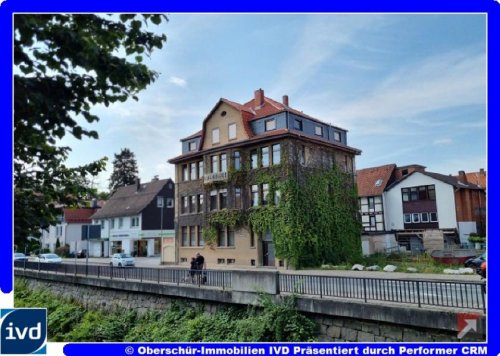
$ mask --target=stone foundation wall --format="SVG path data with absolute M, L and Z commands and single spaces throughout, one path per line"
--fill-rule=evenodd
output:
M 320 315 L 308 312 L 304 313 L 318 325 L 318 341 L 325 342 L 444 342 L 471 341 L 484 341 L 484 335 L 473 334 L 467 335 L 463 340 L 457 340 L 457 331 L 451 331 L 391 324 L 386 322 L 362 320 L 348 317 Z M 151 310 L 167 310 L 175 300 L 187 302 L 194 306 L 202 305 L 206 313 L 214 313 L 228 304 L 214 301 L 206 301 L 161 295 L 142 292 L 125 291 L 84 285 L 29 278 L 24 278 L 30 290 L 42 288 L 49 289 L 53 294 L 79 302 L 88 308 L 113 311 L 114 310 L 135 310 L 139 315 Z
M 364 321 L 347 318 L 338 317 L 334 318 L 326 317 L 320 317 L 312 315 L 307 315 L 319 325 L 319 330 L 318 341 L 325 342 L 458 342 L 457 333 L 442 331 L 407 327 L 403 327 L 386 323 Z M 468 337 L 466 341 L 481 341 L 481 338 Z

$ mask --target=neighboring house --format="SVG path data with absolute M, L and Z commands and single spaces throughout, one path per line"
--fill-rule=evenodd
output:
M 105 204 L 105 201 L 92 200 L 90 204 L 93 207 L 73 208 L 63 208 L 63 215 L 58 217 L 58 221 L 56 225 L 52 225 L 47 229 L 43 229 L 40 240 L 42 248 L 46 248 L 55 253 L 56 244 L 58 238 L 61 246 L 68 244 L 71 252 L 79 251 L 80 249 L 87 248 L 82 245 L 81 237 L 82 225 L 87 224 L 91 224 L 90 216 L 94 214 L 99 208 Z M 96 256 L 101 256 L 100 254 L 96 254 Z
M 460 221 L 474 221 L 477 228 L 477 232 L 479 235 L 486 236 L 487 227 L 486 212 L 486 208 L 487 204 L 486 200 L 487 180 L 486 172 L 484 169 L 480 169 L 480 171 L 467 173 L 460 170 L 458 176 L 454 176 L 461 182 L 469 184 L 477 185 L 484 189 L 484 195 L 479 193 L 474 193 L 474 191 L 462 190 L 460 192 L 459 201 L 465 206 L 470 203 L 473 207 L 473 211 L 466 209 L 459 209 L 457 212 Z M 461 236 L 461 240 L 466 239 L 467 230 L 465 225 L 460 231 L 463 231 L 465 235 Z M 471 226 L 470 232 L 473 232 L 473 226 Z
M 183 154 L 168 161 L 176 165 L 176 238 L 178 249 L 178 263 L 187 265 L 196 252 L 202 252 L 208 265 L 220 264 L 250 266 L 282 266 L 285 261 L 276 260 L 272 233 L 254 234 L 248 226 L 225 227 L 217 229 L 217 242 L 209 248 L 205 246 L 203 230 L 210 216 L 222 211 L 245 212 L 254 207 L 277 203 L 281 197 L 278 189 L 270 193 L 273 188 L 265 178 L 269 171 L 275 172 L 278 179 L 284 179 L 289 175 L 300 176 L 301 170 L 314 169 L 318 171 L 330 169 L 335 165 L 350 173 L 354 182 L 354 158 L 360 151 L 347 145 L 347 131 L 318 120 L 290 107 L 286 94 L 281 103 L 264 96 L 264 90 L 255 90 L 254 98 L 243 105 L 224 99 L 219 100 L 202 123 L 202 130 L 181 140 Z M 269 203 L 269 197 L 274 197 L 274 201 Z
M 425 167 L 417 165 L 398 167 L 395 164 L 360 170 L 357 173 L 360 210 L 364 232 L 362 237 L 364 254 L 376 252 L 389 252 L 403 247 L 413 251 L 439 249 L 451 244 L 466 243 L 469 234 L 480 230 L 479 220 L 473 217 L 480 203 L 485 201 L 484 189 L 475 184 L 465 183 L 454 177 L 425 171 Z
M 52 252 L 56 252 L 55 251 L 56 246 L 58 238 L 61 246 L 65 244 L 65 225 L 63 221 L 63 216 L 58 216 L 56 225 L 51 225 L 46 229 L 41 229 L 41 235 L 39 239 L 40 243 L 41 249 L 48 249 Z M 34 238 L 32 239 L 38 240 L 38 238 Z
M 101 228 L 101 240 L 90 240 L 90 251 L 99 252 L 105 257 L 117 252 L 124 252 L 139 256 L 152 256 L 161 254 L 162 238 L 166 249 L 167 261 L 174 263 L 175 254 L 174 245 L 174 182 L 170 179 L 154 179 L 150 182 L 141 184 L 139 179 L 135 184 L 121 187 L 112 195 L 103 208 L 98 211 L 91 217 L 94 224 L 99 224 Z
M 87 241 L 82 239 L 82 225 L 89 225 L 92 223 L 91 216 L 99 210 L 98 206 L 93 208 L 64 208 L 64 220 L 63 227 L 65 239 L 64 243 L 69 245 L 69 251 L 75 253 L 83 249 L 87 249 Z M 103 250 L 90 250 L 89 257 L 99 257 L 104 256 Z

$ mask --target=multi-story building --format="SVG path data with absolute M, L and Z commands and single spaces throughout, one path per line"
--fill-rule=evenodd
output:
M 485 222 L 482 214 L 485 210 L 485 191 L 480 185 L 460 180 L 456 177 L 426 171 L 424 166 L 416 165 L 398 167 L 394 164 L 382 166 L 364 169 L 357 172 L 357 182 L 361 217 L 363 228 L 362 242 L 364 253 L 397 251 L 401 247 L 415 251 L 441 249 L 446 245 L 466 243 L 470 233 L 482 233 Z
M 103 208 L 99 209 L 92 217 L 93 224 L 101 225 L 101 238 L 97 240 L 90 240 L 89 252 L 100 249 L 105 257 L 117 252 L 124 252 L 139 256 L 146 256 L 163 255 L 166 263 L 173 263 L 175 259 L 174 238 L 174 182 L 170 179 L 160 180 L 156 178 L 150 182 L 142 183 L 138 179 L 135 184 L 121 187 L 112 195 Z M 163 244 L 164 252 L 160 250 Z
M 221 98 L 204 120 L 200 131 L 182 140 L 182 154 L 168 161 L 176 165 L 176 222 L 177 262 L 186 265 L 197 252 L 202 252 L 208 265 L 280 266 L 285 263 L 276 259 L 272 232 L 256 233 L 246 224 L 223 226 L 219 224 L 216 230 L 216 241 L 211 241 L 210 246 L 206 246 L 206 229 L 210 228 L 207 222 L 218 213 L 227 211 L 228 215 L 244 213 L 256 207 L 279 204 L 282 195 L 275 183 L 293 175 L 299 180 L 304 169 L 328 170 L 335 166 L 350 174 L 351 182 L 354 182 L 355 162 L 354 158 L 360 151 L 348 146 L 346 130 L 318 120 L 290 107 L 287 95 L 283 96 L 283 102 L 278 102 L 264 96 L 264 90 L 255 90 L 254 98 L 243 105 Z

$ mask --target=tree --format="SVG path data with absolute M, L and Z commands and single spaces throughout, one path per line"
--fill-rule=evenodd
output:
M 86 15 L 48 14 L 37 15 L 15 14 L 14 19 L 14 206 L 14 227 L 15 243 L 24 242 L 28 236 L 40 236 L 40 229 L 55 223 L 60 207 L 73 205 L 90 191 L 80 183 L 90 176 L 95 176 L 105 168 L 106 158 L 79 167 L 69 168 L 64 163 L 72 149 L 56 145 L 68 133 L 79 139 L 85 137 L 97 139 L 98 133 L 83 126 L 100 120 L 90 111 L 97 103 L 107 106 L 112 103 L 125 101 L 130 97 L 137 100 L 137 93 L 155 80 L 158 74 L 142 63 L 142 55 L 150 55 L 155 48 L 161 49 L 166 39 L 166 35 L 158 35 L 144 30 L 142 25 L 159 24 L 167 17 L 160 15 Z
M 133 184 L 138 177 L 138 172 L 137 163 L 135 158 L 135 154 L 127 148 L 123 148 L 119 154 L 115 154 L 115 158 L 113 162 L 113 170 L 112 174 L 110 178 L 109 188 L 111 195 L 120 187 L 127 185 Z

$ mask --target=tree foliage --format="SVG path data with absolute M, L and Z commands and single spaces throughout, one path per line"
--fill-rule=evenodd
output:
M 40 228 L 44 228 L 53 223 L 60 212 L 59 206 L 71 206 L 88 193 L 90 188 L 80 184 L 89 176 L 95 176 L 105 168 L 106 158 L 75 168 L 67 167 L 64 163 L 72 149 L 57 144 L 67 133 L 80 140 L 84 137 L 98 139 L 98 133 L 85 126 L 100 119 L 90 111 L 97 104 L 109 105 L 116 102 L 122 102 L 131 97 L 137 100 L 137 93 L 155 80 L 158 74 L 142 63 L 143 55 L 150 55 L 155 48 L 161 48 L 166 39 L 166 35 L 158 35 L 145 30 L 144 26 L 150 23 L 158 25 L 166 17 L 159 15 L 123 15 L 119 16 L 91 15 L 45 14 L 39 15 L 15 14 L 14 19 L 14 165 L 15 242 L 20 244 L 30 235 L 38 236 Z
M 127 185 L 133 184 L 138 177 L 138 169 L 137 162 L 135 158 L 135 154 L 127 148 L 122 148 L 119 154 L 115 154 L 115 158 L 113 162 L 113 170 L 112 174 L 110 178 L 109 188 L 111 195 L 120 187 Z

